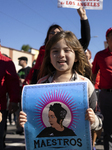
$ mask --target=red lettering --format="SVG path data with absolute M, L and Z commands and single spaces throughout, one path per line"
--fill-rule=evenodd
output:
M 83 6 L 83 3 L 80 3 L 80 6 Z
M 70 1 L 66 1 L 66 5 L 75 5 L 75 2 L 73 1 L 74 2 Z
M 68 5 L 68 1 L 66 1 L 66 5 Z
M 72 1 L 70 1 L 69 4 L 72 5 Z
M 92 1 L 90 4 L 89 2 L 89 6 L 92 6 Z
M 80 6 L 78 2 L 77 5 L 78 6 Z
M 65 4 L 63 3 L 65 2 L 61 2 L 61 5 Z
M 98 7 L 100 7 L 100 5 L 101 4 L 97 3 Z
M 82 2 L 84 3 L 79 2 L 78 4 L 77 2 L 77 6 L 89 6 L 96 7 L 100 7 L 100 4 L 96 2 Z
M 89 2 L 85 5 L 88 6 L 89 6 Z
M 83 6 L 86 6 L 86 3 L 84 3 Z
M 76 0 L 79 1 L 87 1 L 85 2 L 79 2 L 78 1 L 77 6 L 88 6 L 99 7 L 100 5 L 100 4 L 96 2 L 91 2 L 94 1 L 100 1 L 98 0 Z M 66 1 L 66 5 L 75 5 L 75 2 L 73 1 Z M 61 5 L 65 3 L 63 2 L 61 2 Z M 90 2 L 87 2 L 88 1 Z
M 97 3 L 94 3 L 95 8 L 97 5 Z
M 98 3 L 94 3 L 95 8 L 96 7 L 99 7 L 101 5 Z

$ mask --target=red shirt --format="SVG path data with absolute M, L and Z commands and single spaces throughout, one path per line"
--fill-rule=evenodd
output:
M 100 71 L 98 71 L 95 82 L 94 87 L 95 85 L 95 89 L 99 89 L 100 77 Z
M 35 66 L 34 64 L 34 69 L 40 70 L 41 64 L 42 64 L 45 52 L 45 46 L 41 46 L 39 52 L 38 58 L 37 58 Z
M 95 55 L 95 58 L 93 64 L 92 70 L 93 74 L 97 74 L 98 70 L 100 70 L 100 79 L 99 88 L 102 89 L 112 89 L 112 52 L 110 52 L 108 48 L 107 49 L 100 51 Z
M 0 51 L 0 102 L 1 110 L 5 110 L 6 108 L 7 102 L 6 97 L 6 93 L 8 93 L 10 98 L 10 102 L 13 102 L 18 103 L 20 100 L 20 92 L 19 81 L 16 71 L 14 64 L 10 58 L 9 60 L 9 58 L 2 55 Z
M 29 73 L 26 78 L 24 83 L 28 82 L 29 84 L 32 79 L 33 74 L 34 70 L 35 69 L 40 70 L 41 64 L 42 64 L 45 52 L 45 46 L 41 46 L 39 52 L 39 54 L 37 58 L 36 63 L 33 68 L 31 68 Z

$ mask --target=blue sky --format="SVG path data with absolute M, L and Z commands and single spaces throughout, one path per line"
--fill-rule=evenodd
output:
M 57 0 L 0 0 L 0 33 L 1 45 L 19 50 L 20 50 L 22 45 L 24 44 L 28 44 L 32 47 L 38 49 L 43 45 L 46 34 L 49 27 L 51 25 L 55 23 L 61 25 L 64 30 L 68 30 L 72 31 L 76 35 L 78 39 L 81 37 L 80 32 L 80 19 L 76 9 L 70 8 L 58 8 L 57 5 Z M 103 10 L 86 10 L 86 11 L 90 25 L 91 31 L 91 37 L 92 37 L 88 48 L 91 50 L 92 54 L 92 58 L 94 58 L 95 54 L 100 50 L 104 49 L 105 33 L 108 28 L 112 27 L 112 0 L 104 0 L 103 5 Z M 96 36 L 98 37 L 93 37 Z

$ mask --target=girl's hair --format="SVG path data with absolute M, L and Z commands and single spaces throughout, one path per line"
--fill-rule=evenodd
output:
M 48 41 L 48 39 L 50 32 L 53 28 L 57 28 L 61 31 L 63 31 L 62 27 L 56 24 L 54 24 L 50 26 L 47 32 L 47 33 L 44 43 L 46 45 Z
M 56 70 L 51 63 L 50 57 L 50 53 L 52 46 L 53 46 L 59 41 L 63 38 L 68 46 L 69 47 L 74 50 L 77 61 L 78 62 L 74 62 L 73 68 L 73 72 L 75 71 L 81 75 L 86 77 L 90 79 L 91 81 L 91 69 L 89 65 L 88 66 L 88 62 L 86 56 L 82 47 L 80 43 L 74 34 L 70 31 L 62 31 L 58 33 L 51 38 L 46 45 L 45 52 L 45 54 L 43 62 L 41 67 L 40 72 L 37 78 L 38 80 L 44 76 L 47 75 L 52 75 L 55 70 Z
M 62 104 L 56 103 L 52 104 L 54 105 L 50 105 L 49 110 L 50 112 L 50 110 L 53 111 L 57 119 L 57 123 L 59 124 L 61 119 L 63 121 L 67 113 L 67 111 L 60 105 Z

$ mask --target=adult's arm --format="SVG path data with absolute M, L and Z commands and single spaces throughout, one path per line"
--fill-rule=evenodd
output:
M 0 123 L 2 120 L 2 113 L 0 111 Z
M 34 68 L 32 67 L 29 72 L 29 73 L 26 77 L 24 83 L 23 81 L 23 86 L 26 85 L 30 84 L 31 82 L 34 71 Z
M 19 79 L 17 74 L 16 71 L 14 63 L 10 60 L 6 62 L 6 67 L 5 65 L 6 69 L 6 81 L 5 81 L 6 83 L 7 91 L 9 95 L 10 98 L 9 111 L 12 112 L 16 111 L 18 102 L 20 102 L 21 99 L 20 94 Z
M 99 65 L 98 61 L 99 59 L 99 54 L 98 52 L 95 56 L 94 60 L 92 64 L 93 65 L 92 68 L 92 78 L 95 85 L 95 83 L 97 74 L 100 68 Z
M 36 63 L 34 66 L 34 69 L 40 70 L 40 68 L 42 64 L 45 52 L 45 45 L 43 46 L 41 46 L 39 50 L 39 54 L 37 58 Z
M 98 74 L 93 74 L 92 72 L 92 78 L 94 85 L 95 83 L 96 79 L 96 75 Z
M 81 20 L 81 39 L 79 39 L 80 42 L 84 50 L 84 52 L 87 48 L 89 44 L 90 40 L 90 27 L 88 19 L 86 13 L 85 9 L 82 8 L 84 7 L 81 7 L 77 10 Z

